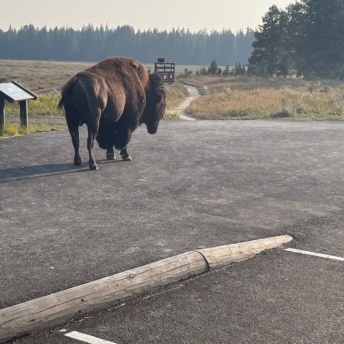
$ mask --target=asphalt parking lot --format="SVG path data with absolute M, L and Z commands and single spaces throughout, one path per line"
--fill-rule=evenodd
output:
M 0 309 L 191 250 L 286 234 L 292 235 L 294 239 L 289 247 L 343 258 L 344 124 L 339 122 L 229 121 L 169 121 L 163 123 L 156 135 L 148 135 L 143 127 L 134 133 L 129 149 L 133 162 L 106 161 L 104 151 L 96 149 L 99 171 L 88 171 L 85 131 L 82 136 L 81 154 L 85 162 L 80 168 L 72 165 L 73 152 L 68 132 L 53 132 L 0 140 L 0 179 L 1 191 L 0 210 L 1 250 Z M 73 331 L 116 343 L 344 343 L 344 301 L 344 267 L 342 261 L 287 252 L 284 247 L 261 254 L 254 258 L 172 286 L 163 291 L 142 297 L 17 341 L 25 343 L 76 343 L 81 341 L 64 335 Z

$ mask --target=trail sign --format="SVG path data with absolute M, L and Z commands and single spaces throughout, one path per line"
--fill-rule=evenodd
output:
M 167 62 L 165 62 L 165 59 L 159 57 L 158 62 L 155 62 L 155 72 L 161 75 L 163 79 L 164 82 L 174 82 L 175 76 L 175 63 Z

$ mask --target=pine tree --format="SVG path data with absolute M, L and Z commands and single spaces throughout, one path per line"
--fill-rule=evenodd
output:
M 301 0 L 305 14 L 304 19 L 305 19 L 304 32 L 306 52 L 305 61 L 307 70 L 315 75 L 323 77 L 335 77 L 339 67 L 343 62 L 343 48 L 342 50 L 344 28 L 343 15 L 343 0 L 330 0 L 326 1 L 320 0 Z
M 288 72 L 287 57 L 285 45 L 287 34 L 287 13 L 278 9 L 277 6 L 272 6 L 263 18 L 263 25 L 259 26 L 259 30 L 254 33 L 255 39 L 252 45 L 254 49 L 249 61 L 251 68 L 258 69 L 264 74 L 271 76 L 275 74 L 285 74 Z
M 219 69 L 217 64 L 214 58 L 211 62 L 210 66 L 208 68 L 208 74 L 214 75 L 218 74 L 218 69 Z

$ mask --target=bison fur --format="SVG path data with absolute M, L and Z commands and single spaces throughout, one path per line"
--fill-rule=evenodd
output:
M 64 109 L 67 124 L 71 137 L 75 153 L 74 158 L 74 165 L 81 165 L 81 158 L 79 152 L 79 126 L 86 123 L 88 131 L 87 146 L 89 154 L 89 166 L 91 170 L 98 169 L 93 150 L 95 139 L 101 148 L 106 150 L 106 156 L 109 160 L 115 158 L 114 148 L 119 150 L 123 160 L 132 160 L 126 150 L 132 134 L 139 125 L 146 124 L 148 133 L 153 134 L 157 132 L 160 120 L 164 117 L 166 102 L 166 97 L 163 79 L 156 73 L 149 74 L 141 63 L 130 57 L 111 57 L 73 76 L 63 87 L 61 91 L 61 97 L 58 106 Z

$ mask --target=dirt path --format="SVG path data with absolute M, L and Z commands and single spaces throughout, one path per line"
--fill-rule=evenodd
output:
M 185 112 L 187 108 L 193 100 L 199 97 L 200 95 L 196 87 L 190 86 L 186 86 L 189 94 L 189 96 L 185 98 L 185 100 L 176 108 L 175 108 L 173 112 L 176 112 L 179 117 L 185 120 L 196 120 Z

